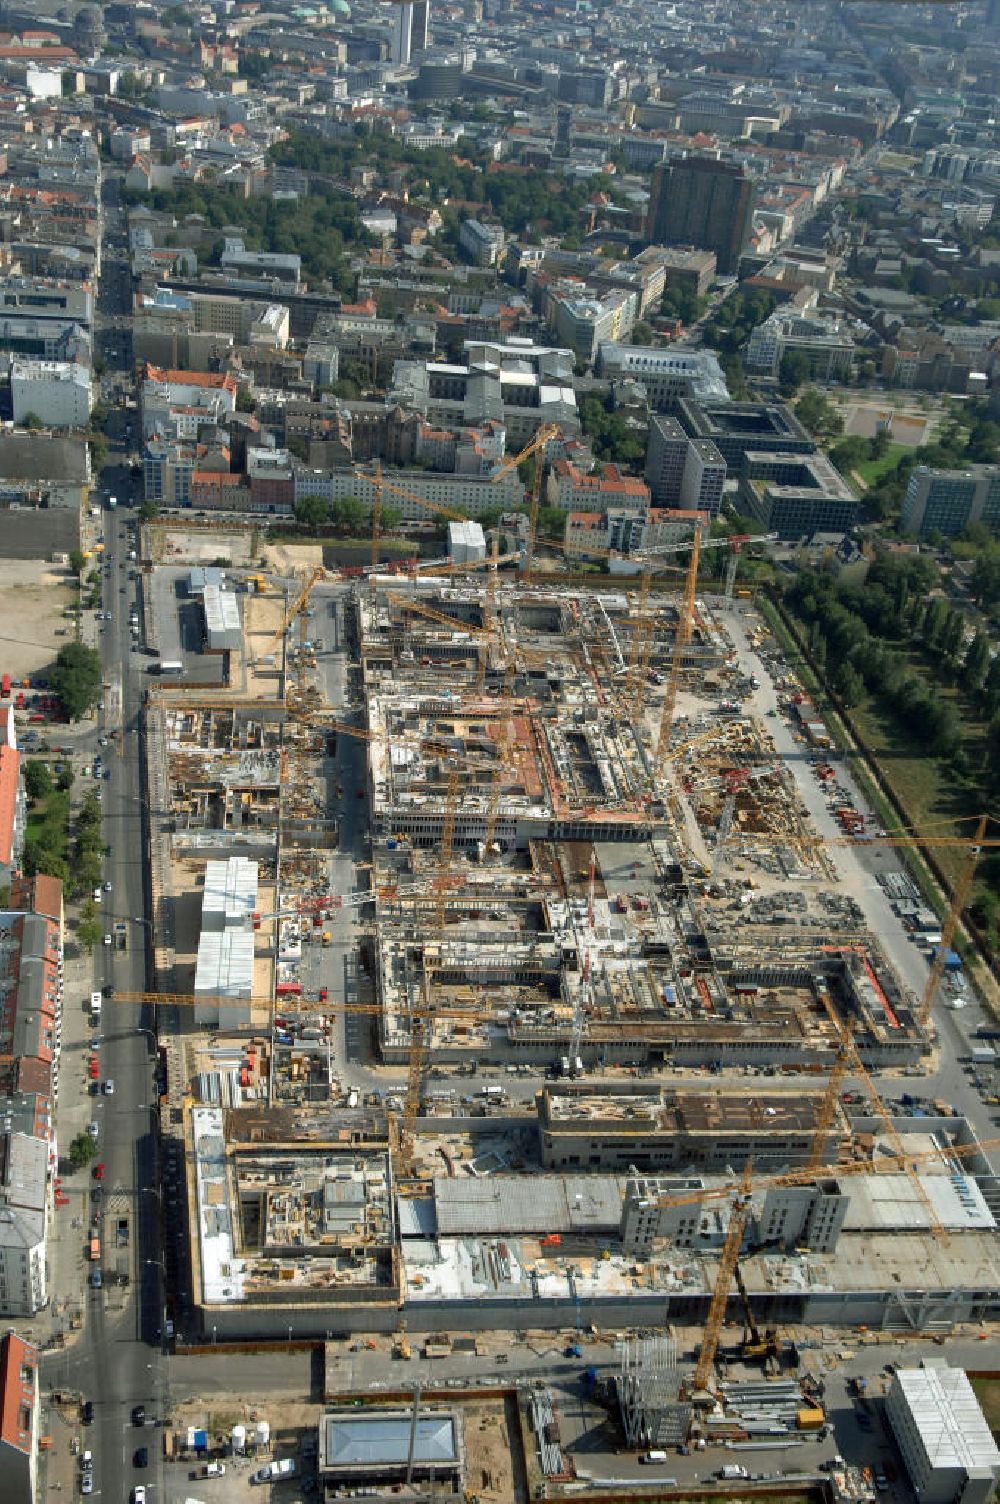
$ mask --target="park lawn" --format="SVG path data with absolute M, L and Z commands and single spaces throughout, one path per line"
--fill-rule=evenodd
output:
M 849 711 L 848 719 L 872 751 L 884 778 L 907 813 L 906 826 L 918 828 L 932 827 L 935 835 L 944 838 L 961 837 L 971 830 L 971 816 L 983 809 L 983 795 L 977 791 L 976 774 L 959 780 L 950 768 L 913 746 L 912 734 L 874 697 L 867 697 Z M 953 687 L 940 685 L 928 675 L 926 666 L 917 651 L 906 652 L 908 667 L 925 678 L 936 693 L 953 702 L 962 724 L 964 743 L 972 769 L 977 771 L 984 757 L 986 728 L 983 723 L 970 718 L 960 695 Z M 953 885 L 959 875 L 965 852 L 965 846 L 933 848 L 934 859 Z M 905 650 L 905 645 L 897 642 L 890 645 Z M 822 710 L 824 695 L 817 697 Z
M 914 749 L 911 735 L 875 700 L 867 699 L 851 710 L 851 718 L 877 758 L 882 774 L 909 815 L 908 823 L 916 828 L 934 827 L 934 835 L 960 837 L 971 829 L 971 822 L 961 817 L 976 813 L 975 780 L 958 781 L 949 768 L 927 754 Z M 934 857 L 952 882 L 958 878 L 964 855 L 964 848 L 935 848 Z M 974 767 L 983 753 L 983 726 L 963 720 L 966 746 Z M 944 697 L 959 700 L 954 691 L 938 689 Z
M 892 442 L 884 454 L 879 458 L 860 462 L 853 468 L 869 489 L 879 482 L 885 475 L 894 470 L 900 458 L 910 451 L 910 446 Z
M 26 836 L 37 839 L 51 850 L 67 856 L 70 797 L 68 791 L 53 789 L 49 794 L 31 806 L 27 819 Z

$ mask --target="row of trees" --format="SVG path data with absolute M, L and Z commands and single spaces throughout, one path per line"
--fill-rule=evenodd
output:
M 92 949 L 101 943 L 103 932 L 96 904 L 91 893 L 101 884 L 103 872 L 104 845 L 101 826 L 101 807 L 93 790 L 89 790 L 81 804 L 76 823 L 74 847 L 74 887 L 76 892 L 83 892 L 87 895 L 82 906 L 77 932 L 79 942 L 84 948 Z
M 930 754 L 953 762 L 961 771 L 981 779 L 983 792 L 1000 790 L 1000 661 L 984 631 L 979 630 L 969 639 L 966 616 L 944 597 L 930 594 L 938 576 L 936 566 L 925 556 L 891 556 L 874 563 L 863 586 L 840 583 L 830 575 L 808 571 L 799 575 L 788 592 L 789 603 L 806 626 L 811 653 L 849 709 L 871 693 L 888 713 Z M 981 768 L 969 768 L 963 724 L 955 698 L 942 694 L 946 686 L 957 686 L 965 697 L 971 713 L 988 721 L 987 755 Z M 906 650 L 916 644 L 922 651 L 930 675 L 915 668 Z
M 353 536 L 369 531 L 371 527 L 371 509 L 353 495 L 331 501 L 316 493 L 301 497 L 294 503 L 295 520 L 302 526 L 317 530 L 331 526 L 346 535 Z M 380 516 L 381 531 L 389 532 L 398 527 L 402 517 L 401 510 L 391 506 L 382 506 Z

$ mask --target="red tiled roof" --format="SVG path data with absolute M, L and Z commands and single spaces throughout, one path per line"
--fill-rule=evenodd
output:
M 9 865 L 12 857 L 20 760 L 19 751 L 4 744 L 0 749 L 0 864 Z
M 8 1332 L 0 1344 L 0 1443 L 24 1454 L 30 1454 L 32 1447 L 32 1429 L 37 1423 L 35 1408 L 35 1377 L 38 1361 L 37 1349 L 12 1332 Z

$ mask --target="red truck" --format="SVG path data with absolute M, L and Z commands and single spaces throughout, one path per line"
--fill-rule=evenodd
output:
M 9 673 L 4 673 L 0 682 L 0 698 L 8 699 L 10 695 L 11 683 L 11 677 Z

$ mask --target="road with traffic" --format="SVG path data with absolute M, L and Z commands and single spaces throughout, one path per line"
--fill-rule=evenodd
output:
M 101 561 L 103 606 L 98 641 L 104 675 L 104 704 L 89 739 L 80 739 L 79 751 L 102 760 L 102 775 L 95 785 L 102 803 L 106 859 L 100 915 L 106 939 L 94 955 L 93 988 L 106 994 L 95 1035 L 101 1082 L 113 1082 L 113 1093 L 102 1089 L 91 1103 L 104 1179 L 91 1181 L 91 1220 L 101 1225 L 104 1281 L 98 1289 L 88 1283 L 84 1329 L 72 1348 L 45 1357 L 48 1381 L 76 1389 L 95 1407 L 86 1443 L 94 1455 L 95 1496 L 124 1502 L 136 1483 L 145 1483 L 155 1501 L 161 1447 L 131 1422 L 133 1406 L 144 1404 L 148 1422 L 163 1415 L 167 1358 L 158 1339 L 164 1303 L 153 1022 L 148 1009 L 115 1003 L 110 990 L 146 990 L 150 949 L 147 816 L 141 734 L 142 665 L 128 618 L 139 589 L 137 562 L 128 558 L 134 544 L 136 485 L 128 467 L 124 412 L 113 411 L 108 418 L 109 462 L 100 483 L 104 545 Z M 99 286 L 97 330 L 100 352 L 107 366 L 128 366 L 130 342 L 118 331 L 108 336 L 106 318 L 128 310 L 131 300 L 118 262 L 106 257 Z M 120 1218 L 128 1222 L 128 1283 L 122 1287 L 111 1279 L 110 1256 Z M 105 183 L 105 239 L 121 236 L 123 225 L 116 178 Z M 151 1466 L 138 1471 L 133 1458 L 140 1445 L 146 1445 Z M 111 494 L 118 500 L 115 511 L 106 506 Z M 124 950 L 115 932 L 123 924 Z

